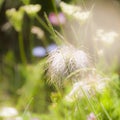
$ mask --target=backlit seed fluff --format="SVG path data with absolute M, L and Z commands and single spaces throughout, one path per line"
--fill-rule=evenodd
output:
M 84 78 L 84 79 L 73 84 L 73 86 L 70 92 L 65 96 L 65 100 L 71 102 L 72 102 L 77 99 L 84 97 L 84 93 L 85 94 L 89 97 L 91 97 L 91 96 L 96 94 L 97 93 L 102 93 L 107 85 L 108 78 L 104 78 L 100 75 L 96 73 L 94 74 L 90 73 L 90 74 L 85 77 L 87 78 Z
M 50 83 L 56 84 L 56 85 L 60 86 L 62 85 L 64 81 L 63 80 L 67 78 L 70 75 L 76 71 L 80 69 L 88 68 L 90 64 L 89 61 L 88 55 L 83 51 L 75 48 L 72 46 L 60 46 L 49 54 L 48 63 L 48 74 L 50 77 Z M 73 80 L 77 79 L 79 79 L 75 76 L 80 77 L 80 72 L 76 73 L 72 78 L 69 78 Z

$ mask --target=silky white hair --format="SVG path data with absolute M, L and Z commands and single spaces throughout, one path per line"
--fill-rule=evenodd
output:
M 75 74 L 69 79 L 74 80 L 80 79 L 80 74 L 82 70 L 80 69 L 84 69 L 89 67 L 90 65 L 90 61 L 88 56 L 83 50 L 79 50 L 79 49 L 72 47 L 74 46 L 63 45 L 65 46 L 61 46 L 56 49 L 49 54 L 48 61 L 48 74 L 50 77 L 50 83 L 57 84 L 55 85 L 61 86 L 63 84 L 63 80 L 64 80 L 70 75 L 76 71 L 79 70 L 81 70 L 75 73 L 77 74 Z

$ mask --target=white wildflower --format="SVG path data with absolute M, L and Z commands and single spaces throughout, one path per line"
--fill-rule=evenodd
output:
M 4 119 L 6 120 L 23 120 L 23 118 L 21 117 L 11 117 L 9 118 Z
M 89 18 L 90 14 L 90 12 L 88 11 L 84 12 L 77 12 L 73 14 L 73 17 L 76 19 L 81 21 L 81 22 L 85 21 Z
M 18 115 L 18 112 L 15 108 L 11 107 L 4 107 L 0 109 L 0 116 L 3 117 L 10 117 Z
M 39 27 L 35 26 L 33 26 L 31 30 L 32 33 L 36 35 L 38 35 L 36 36 L 40 39 L 43 39 L 45 35 L 43 30 Z
M 21 9 L 23 9 L 26 13 L 32 17 L 33 16 L 40 11 L 41 7 L 39 4 L 34 5 L 30 4 L 32 5 L 26 5 L 20 8 Z
M 117 38 L 119 36 L 117 32 L 113 31 L 106 32 L 102 29 L 98 29 L 96 32 L 96 35 L 95 40 L 99 41 L 103 41 L 101 42 L 108 44 L 112 44 Z
M 90 16 L 90 11 L 82 11 L 82 9 L 81 9 L 79 5 L 79 7 L 77 6 L 66 4 L 68 3 L 61 2 L 60 5 L 63 12 L 68 15 L 76 19 L 76 20 L 80 20 L 78 21 L 83 22 L 87 20 Z
M 63 11 L 64 12 L 69 15 L 74 14 L 76 12 L 81 11 L 81 8 L 77 6 L 66 4 L 68 3 L 61 2 L 60 5 Z

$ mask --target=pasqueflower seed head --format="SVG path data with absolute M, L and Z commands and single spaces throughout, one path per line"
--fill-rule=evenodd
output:
M 50 82 L 55 84 L 59 86 L 61 86 L 63 84 L 63 80 L 69 76 L 71 74 L 76 71 L 80 69 L 88 68 L 90 65 L 88 56 L 84 51 L 77 49 L 72 46 L 67 46 L 63 45 L 65 46 L 61 46 L 54 50 L 55 51 L 50 52 L 48 60 L 48 73 L 50 77 Z M 73 77 L 72 75 L 72 80 L 75 79 L 76 79 L 75 74 Z M 79 73 L 80 75 L 80 72 L 76 73 L 78 74 Z

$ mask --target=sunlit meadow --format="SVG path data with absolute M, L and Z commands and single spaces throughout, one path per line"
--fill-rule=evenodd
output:
M 58 0 L 43 1 L 39 0 L 34 1 L 30 0 L 18 0 L 18 2 L 10 0 L 0 0 L 0 40 L 3 42 L 0 42 L 0 83 L 0 120 L 120 120 L 120 45 L 119 41 L 120 35 L 120 17 L 119 13 L 120 9 L 120 1 L 118 0 L 65 0 L 64 1 Z M 6 43 L 5 44 L 5 40 L 10 42 Z

